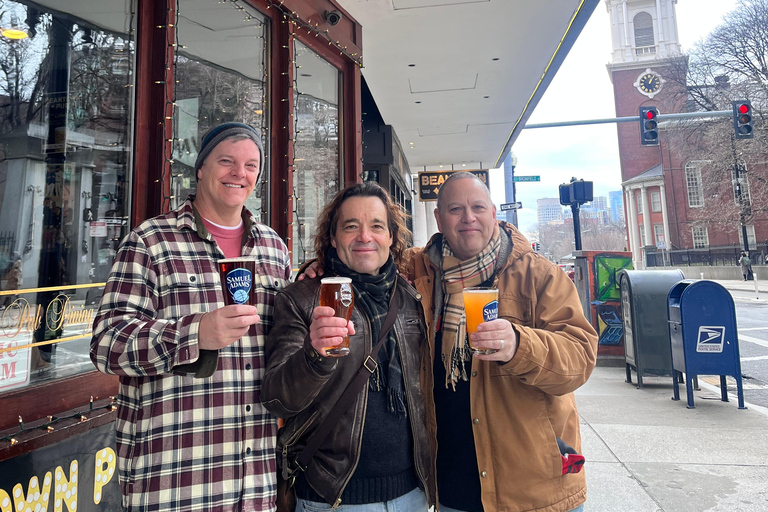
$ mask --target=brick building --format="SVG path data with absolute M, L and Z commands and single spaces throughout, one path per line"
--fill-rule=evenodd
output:
M 739 213 L 744 213 L 735 195 L 732 170 L 722 158 L 716 164 L 711 148 L 697 139 L 694 144 L 680 135 L 684 129 L 691 129 L 691 124 L 668 121 L 659 123 L 659 146 L 643 146 L 640 142 L 640 123 L 619 123 L 618 137 L 627 234 L 636 269 L 668 261 L 674 264 L 730 264 L 743 244 Z M 676 0 L 605 0 L 612 26 L 612 60 L 608 67 L 613 85 L 617 117 L 638 116 L 640 107 L 655 106 L 663 114 L 692 111 L 686 81 L 676 77 L 684 77 L 688 60 L 680 54 L 675 8 Z M 768 249 L 768 220 L 761 208 L 750 208 L 749 201 L 765 199 L 749 198 L 749 175 L 754 176 L 753 183 L 766 174 L 765 163 L 759 160 L 738 162 L 743 173 L 740 179 L 747 215 L 744 220 L 750 249 L 762 261 Z M 728 124 L 723 120 L 723 138 L 727 138 Z M 720 259 L 712 260 L 713 251 L 721 255 Z

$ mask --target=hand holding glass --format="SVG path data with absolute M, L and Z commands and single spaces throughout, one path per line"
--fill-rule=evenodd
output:
M 475 288 L 464 288 L 463 293 L 464 304 L 466 319 L 466 330 L 468 335 L 476 332 L 479 324 L 493 320 L 498 319 L 498 290 L 491 288 L 473 287 Z M 476 355 L 491 355 L 499 350 L 473 347 L 471 336 L 469 338 L 470 350 Z
M 335 312 L 334 316 L 344 318 L 349 322 L 354 305 L 354 298 L 350 278 L 338 277 L 329 277 L 321 279 L 321 283 L 319 301 L 319 306 L 325 306 L 333 308 Z M 350 350 L 349 345 L 349 335 L 343 337 L 342 343 L 336 346 L 328 347 L 325 351 L 327 357 L 340 357 L 348 355 Z

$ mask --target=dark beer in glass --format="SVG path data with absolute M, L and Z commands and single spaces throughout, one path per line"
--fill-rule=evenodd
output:
M 335 312 L 334 316 L 344 318 L 349 322 L 354 305 L 354 300 L 351 282 L 351 278 L 339 277 L 327 277 L 321 279 L 321 283 L 319 301 L 319 306 L 325 306 L 333 308 Z M 343 338 L 342 343 L 334 347 L 330 347 L 326 349 L 326 355 L 330 357 L 337 357 L 346 356 L 349 352 L 349 337 L 348 335 Z
M 256 276 L 255 271 L 255 261 L 251 256 L 218 260 L 217 264 L 220 276 L 225 305 L 238 305 L 242 304 L 255 306 L 254 280 Z

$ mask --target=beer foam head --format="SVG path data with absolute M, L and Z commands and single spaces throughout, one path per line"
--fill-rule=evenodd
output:
M 345 277 L 340 277 L 336 276 L 334 277 L 326 277 L 321 279 L 321 284 L 348 284 L 352 282 L 351 278 Z
M 496 292 L 496 289 L 492 288 L 474 287 L 470 288 L 465 288 L 461 291 L 465 294 L 485 294 L 492 293 Z
M 255 257 L 238 257 L 234 258 L 227 258 L 218 260 L 218 263 L 233 262 L 238 262 L 255 261 Z

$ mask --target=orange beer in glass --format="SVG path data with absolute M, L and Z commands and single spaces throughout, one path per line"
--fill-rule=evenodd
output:
M 321 279 L 321 284 L 319 298 L 319 306 L 325 306 L 333 308 L 335 312 L 334 316 L 344 318 L 349 322 L 354 305 L 354 298 L 352 290 L 351 279 L 344 277 L 327 277 Z M 336 346 L 326 348 L 325 352 L 327 357 L 340 357 L 348 355 L 350 350 L 349 345 L 349 335 L 343 337 L 342 343 Z
M 494 320 L 498 318 L 498 289 L 478 287 L 463 289 L 463 296 L 466 319 L 466 330 L 468 335 L 477 331 L 478 325 L 484 322 Z M 470 350 L 477 355 L 486 355 L 495 353 L 499 349 L 480 349 L 473 347 L 471 337 L 469 338 Z

